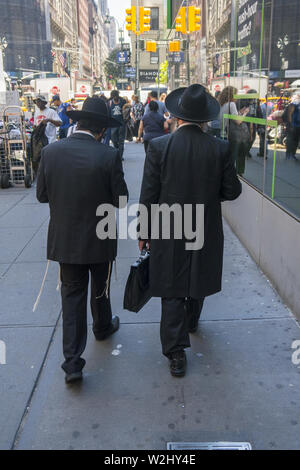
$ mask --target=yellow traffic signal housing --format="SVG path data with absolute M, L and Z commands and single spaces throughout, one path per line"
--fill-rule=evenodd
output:
M 140 34 L 150 31 L 151 27 L 150 22 L 151 24 L 151 12 L 150 8 L 141 7 L 140 10 Z
M 126 9 L 126 14 L 128 15 L 126 18 L 126 29 L 127 31 L 131 31 L 134 33 L 136 33 L 136 8 L 137 7 L 133 6 L 130 8 Z
M 193 6 L 191 6 L 188 11 L 189 27 L 189 32 L 192 33 L 196 31 L 200 31 L 201 29 L 201 9 Z
M 186 10 L 186 7 L 182 7 L 179 9 L 179 13 L 176 19 L 176 30 L 177 32 L 181 32 L 182 34 L 186 34 L 187 32 Z
M 178 40 L 174 40 L 169 43 L 169 52 L 180 52 L 180 41 Z
M 157 50 L 157 45 L 156 41 L 146 41 L 146 51 L 149 52 L 154 52 L 154 54 Z

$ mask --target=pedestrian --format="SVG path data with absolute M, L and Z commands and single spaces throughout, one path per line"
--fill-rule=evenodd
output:
M 86 347 L 87 335 L 87 301 L 89 277 L 91 271 L 91 308 L 93 319 L 93 330 L 96 340 L 103 341 L 119 329 L 119 318 L 112 315 L 110 299 L 110 279 L 113 263 L 117 254 L 117 237 L 109 238 L 98 237 L 96 231 L 100 218 L 96 215 L 98 207 L 104 204 L 119 207 L 119 196 L 129 197 L 123 173 L 121 159 L 118 151 L 100 143 L 104 130 L 108 127 L 120 126 L 120 122 L 110 117 L 105 103 L 98 98 L 87 98 L 83 105 L 82 111 L 68 111 L 68 117 L 77 122 L 77 129 L 70 138 L 59 141 L 43 149 L 37 184 L 37 198 L 42 203 L 50 203 L 50 219 L 47 251 L 48 259 L 60 263 L 62 287 L 61 291 L 63 315 L 63 351 L 65 359 L 62 367 L 66 374 L 65 379 L 68 384 L 82 379 L 82 370 L 86 361 L 81 357 Z
M 68 130 L 70 126 L 70 121 L 66 113 L 68 110 L 72 110 L 72 106 L 71 104 L 66 102 L 64 104 L 61 100 L 59 95 L 55 95 L 52 99 L 51 104 L 52 104 L 56 107 L 58 115 L 62 122 L 62 125 L 60 126 L 59 133 L 59 138 L 61 139 L 66 138 L 68 134 Z
M 263 119 L 263 116 L 260 104 L 260 102 L 259 98 L 251 98 L 246 102 L 244 107 L 249 107 L 249 111 L 247 115 L 247 117 L 249 117 L 257 119 Z M 250 135 L 249 147 L 248 154 L 248 158 L 252 158 L 251 150 L 256 140 L 257 133 L 261 132 L 258 128 L 257 124 L 250 122 L 252 123 L 247 123 Z M 247 93 L 247 95 L 258 95 L 258 94 L 257 90 L 253 89 L 249 89 Z
M 133 122 L 131 116 L 132 106 L 127 97 L 124 98 L 125 102 L 122 112 L 123 114 L 123 118 L 125 125 L 125 140 L 132 142 L 133 140 Z
M 111 115 L 111 117 L 115 119 L 119 122 L 120 126 L 112 129 L 111 134 L 111 139 L 113 144 L 116 149 L 118 149 L 122 160 L 123 160 L 124 148 L 125 137 L 126 129 L 125 123 L 123 117 L 123 108 L 126 103 L 124 99 L 119 96 L 119 91 L 114 89 L 111 93 L 111 98 L 109 106 Z
M 144 114 L 147 114 L 149 111 L 149 105 L 151 101 L 153 101 L 157 102 L 159 108 L 158 112 L 163 116 L 167 115 L 168 113 L 165 103 L 163 101 L 159 101 L 158 99 L 158 95 L 157 91 L 153 90 L 150 94 L 150 100 L 149 104 L 146 105 Z
M 295 95 L 292 99 L 287 111 L 287 140 L 286 159 L 292 158 L 297 160 L 296 155 L 299 144 L 300 138 L 300 93 Z
M 36 105 L 38 109 L 35 112 L 34 120 L 34 124 L 36 127 L 40 125 L 45 126 L 45 135 L 48 139 L 48 143 L 54 143 L 57 139 L 56 128 L 61 126 L 62 122 L 56 111 L 48 107 L 46 98 L 42 95 L 38 95 L 33 101 Z
M 155 101 L 150 101 L 149 106 L 149 112 L 146 114 L 144 116 L 140 122 L 140 125 L 138 135 L 138 140 L 141 141 L 141 136 L 144 134 L 143 138 L 144 142 L 145 152 L 147 153 L 148 146 L 150 141 L 154 138 L 163 136 L 165 134 L 165 130 L 169 129 L 168 123 L 167 123 L 165 118 L 159 113 L 158 103 Z
M 157 217 L 161 222 L 151 238 L 153 218 L 151 216 L 146 235 L 139 243 L 139 248 L 150 247 L 150 294 L 162 298 L 162 314 L 160 332 L 163 353 L 169 360 L 170 371 L 173 376 L 184 376 L 186 369 L 186 358 L 184 349 L 190 347 L 189 333 L 196 332 L 205 297 L 221 291 L 223 252 L 223 237 L 221 200 L 235 200 L 241 194 L 241 184 L 237 176 L 231 156 L 229 144 L 204 133 L 199 125 L 217 118 L 221 109 L 218 103 L 199 83 L 186 88 L 180 88 L 169 94 L 166 100 L 166 107 L 172 116 L 176 116 L 179 127 L 174 133 L 152 140 L 149 144 L 146 158 L 140 198 L 140 204 L 146 207 L 149 213 L 156 208 Z M 182 227 L 183 219 L 177 219 L 176 214 L 169 218 L 169 239 L 163 239 L 162 230 L 166 225 L 166 218 L 160 218 L 156 204 L 170 208 L 179 207 L 180 214 L 188 204 L 190 208 L 184 221 L 188 221 L 201 232 L 199 246 L 187 246 L 185 237 L 175 235 L 178 228 Z M 200 207 L 202 211 L 204 220 L 200 222 L 193 216 Z
M 134 124 L 133 131 L 133 136 L 136 137 L 136 142 L 139 142 L 138 135 L 139 128 L 141 119 L 143 118 L 144 112 L 144 108 L 143 104 L 139 101 L 139 97 L 138 96 L 134 96 L 134 104 L 132 107 L 131 116 Z
M 78 108 L 77 102 L 75 98 L 72 98 L 70 102 L 70 107 L 71 105 L 72 110 L 77 110 Z
M 160 96 L 160 101 L 164 103 L 165 103 L 165 102 L 167 95 L 166 93 L 162 93 Z
M 266 139 L 266 125 L 258 125 L 257 131 L 259 136 L 259 151 L 256 156 L 263 158 L 265 153 L 265 143 L 266 145 L 266 158 L 268 158 L 268 139 Z M 274 106 L 272 102 L 268 101 L 261 103 L 260 106 L 261 114 L 263 119 L 267 120 L 274 111 Z
M 226 86 L 220 94 L 218 101 L 221 107 L 220 114 L 221 138 L 229 140 L 231 156 L 235 164 L 239 175 L 243 175 L 245 171 L 245 160 L 248 153 L 250 142 L 250 133 L 247 124 L 241 120 L 237 120 L 224 118 L 225 115 L 240 116 L 244 117 L 248 114 L 249 108 L 244 106 L 238 111 L 236 104 L 236 100 L 234 96 L 237 94 L 237 89 L 231 86 Z

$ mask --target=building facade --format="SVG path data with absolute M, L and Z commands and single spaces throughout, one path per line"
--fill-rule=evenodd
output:
M 20 77 L 28 72 L 52 72 L 50 21 L 47 0 L 8 0 L 0 0 L 0 37 L 6 37 L 8 46 L 5 51 L 4 64 L 4 68 L 9 74 L 13 74 Z
M 231 22 L 232 0 L 207 0 L 207 51 L 207 72 L 209 80 L 216 77 L 221 77 L 230 73 L 231 26 Z
M 51 33 L 52 41 L 53 71 L 54 72 L 62 76 L 70 73 L 70 70 L 78 69 L 79 60 L 77 26 L 77 5 L 76 0 L 49 0 Z
M 151 84 L 155 86 L 155 78 L 157 75 L 161 64 L 167 60 L 168 56 L 168 47 L 165 41 L 167 33 L 166 24 L 167 12 L 165 0 L 132 0 L 132 6 L 137 6 L 137 12 L 138 28 L 139 26 L 139 8 L 142 7 L 150 8 L 151 16 L 151 27 L 150 31 L 138 36 L 135 34 L 131 33 L 132 57 L 132 61 L 131 65 L 138 68 L 138 85 L 141 87 L 147 86 Z M 145 49 L 145 44 L 147 40 L 152 40 L 157 41 L 157 52 L 147 52 Z

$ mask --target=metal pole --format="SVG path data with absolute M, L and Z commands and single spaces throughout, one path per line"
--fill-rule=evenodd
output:
M 158 47 L 158 97 L 159 99 L 160 91 L 160 47 Z M 160 31 L 159 29 L 158 36 L 158 42 L 160 39 Z
M 190 80 L 191 82 L 190 77 L 190 37 L 188 34 L 187 43 L 187 68 L 188 86 L 190 86 Z

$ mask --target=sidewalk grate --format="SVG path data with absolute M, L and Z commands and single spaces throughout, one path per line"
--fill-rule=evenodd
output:
M 251 444 L 246 442 L 171 442 L 167 444 L 167 450 L 175 450 L 179 451 L 184 450 L 252 450 Z

